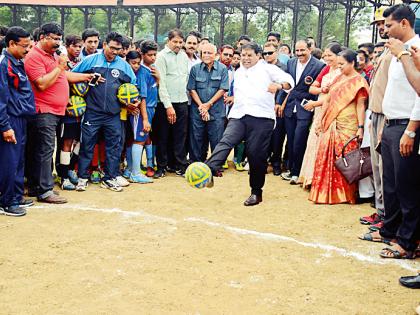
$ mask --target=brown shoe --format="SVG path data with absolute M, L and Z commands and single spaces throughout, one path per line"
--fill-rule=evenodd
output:
M 63 204 L 68 202 L 67 199 L 66 199 L 55 194 L 53 194 L 48 197 L 43 199 L 39 199 L 38 201 L 41 202 L 53 204 Z
M 245 206 L 251 206 L 258 205 L 261 201 L 262 203 L 262 196 L 258 196 L 254 194 L 251 194 L 248 198 L 244 203 Z

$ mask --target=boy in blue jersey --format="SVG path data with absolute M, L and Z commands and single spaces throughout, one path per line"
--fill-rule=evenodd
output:
M 89 166 L 92 159 L 94 147 L 97 141 L 99 131 L 103 130 L 105 141 L 106 161 L 104 170 L 105 174 L 101 182 L 101 187 L 109 189 L 117 192 L 122 191 L 122 187 L 117 183 L 116 178 L 119 173 L 120 147 L 121 137 L 121 123 L 120 119 L 121 105 L 117 97 L 118 88 L 125 83 L 137 84 L 136 76 L 131 68 L 118 54 L 122 49 L 123 36 L 115 32 L 112 32 L 107 35 L 102 52 L 88 56 L 71 71 L 86 73 L 98 73 L 102 76 L 98 84 L 90 88 L 85 97 L 87 104 L 87 109 L 83 117 L 81 135 L 81 143 L 79 159 L 79 168 L 78 172 L 79 180 L 76 189 L 78 191 L 85 191 L 88 183 L 89 173 Z M 139 103 L 127 105 L 129 110 L 135 110 Z
M 127 60 L 132 66 L 138 69 L 136 74 L 138 83 L 144 81 L 146 90 L 146 97 L 145 106 L 141 106 L 141 114 L 130 116 L 130 120 L 133 130 L 134 141 L 131 149 L 132 161 L 130 179 L 132 182 L 141 183 L 151 183 L 153 181 L 140 173 L 140 167 L 142 154 L 144 146 L 149 137 L 149 133 L 151 129 L 151 123 L 155 112 L 155 108 L 157 104 L 158 83 L 159 77 L 156 70 L 153 65 L 156 59 L 157 50 L 158 48 L 155 42 L 148 40 L 141 43 L 141 49 L 143 60 L 143 62 L 139 68 L 136 64 L 140 59 L 131 59 L 132 55 L 128 56 L 131 60 Z M 153 169 L 153 159 L 151 142 L 149 141 L 149 147 L 146 146 L 147 164 L 148 171 L 150 174 L 150 169 Z M 133 56 L 138 52 L 130 52 Z

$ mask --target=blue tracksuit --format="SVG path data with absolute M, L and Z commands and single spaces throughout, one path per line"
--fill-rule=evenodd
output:
M 136 85 L 136 77 L 130 65 L 121 58 L 117 56 L 112 62 L 108 63 L 103 52 L 101 52 L 87 57 L 72 70 L 73 72 L 92 73 L 99 73 L 107 80 L 103 83 L 99 83 L 96 87 L 91 87 L 85 97 L 87 108 L 82 121 L 81 134 L 81 145 L 79 157 L 79 177 L 87 179 L 89 176 L 88 170 L 92 159 L 94 146 L 97 142 L 98 133 L 102 128 L 105 138 L 105 147 L 106 155 L 104 180 L 115 178 L 118 174 L 120 156 L 121 128 L 120 113 L 121 109 L 121 105 L 117 97 L 118 88 L 125 83 L 131 83 Z
M 24 69 L 23 62 L 15 58 L 10 54 L 5 49 L 0 57 L 0 206 L 6 207 L 19 204 L 23 196 L 24 170 L 24 156 L 26 140 L 26 118 L 31 115 L 35 115 L 35 105 L 34 98 L 31 86 Z M 4 141 L 2 133 L 11 129 L 14 131 L 17 144 L 9 143 Z

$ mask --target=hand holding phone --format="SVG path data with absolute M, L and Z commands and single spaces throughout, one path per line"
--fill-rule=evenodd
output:
M 97 85 L 100 78 L 101 78 L 101 74 L 99 73 L 94 73 L 94 77 L 91 77 L 93 78 L 89 81 L 88 85 L 92 87 L 96 86 Z

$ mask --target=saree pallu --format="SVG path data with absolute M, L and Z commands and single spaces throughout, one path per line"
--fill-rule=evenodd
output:
M 356 105 L 359 97 L 366 98 L 368 89 L 366 81 L 360 75 L 338 82 L 331 88 L 329 101 L 322 120 L 322 128 L 323 132 L 320 137 L 311 190 L 309 197 L 312 202 L 323 204 L 354 203 L 356 202 L 357 183 L 350 185 L 342 175 L 335 167 L 335 162 L 341 155 L 342 148 L 348 140 L 356 135 L 358 127 L 358 123 Z M 355 149 L 358 145 L 355 140 L 346 147 L 346 153 Z

